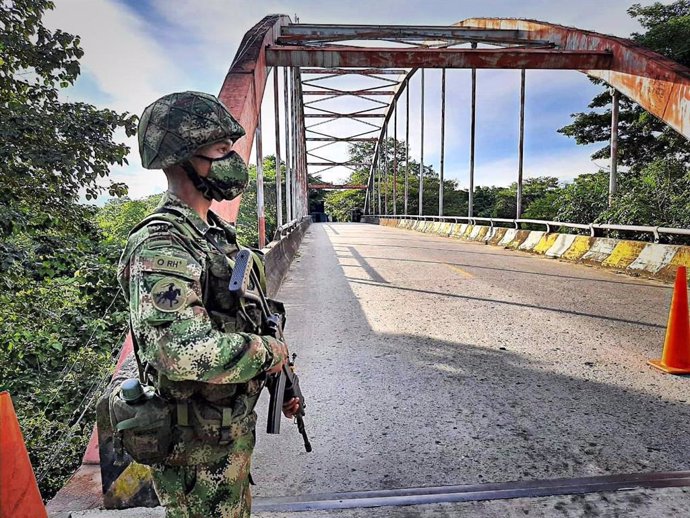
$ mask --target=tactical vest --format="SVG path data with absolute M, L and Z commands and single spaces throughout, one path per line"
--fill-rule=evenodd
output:
M 214 384 L 196 381 L 171 381 L 164 375 L 155 371 L 151 365 L 141 365 L 141 377 L 155 386 L 161 397 L 171 405 L 172 423 L 172 442 L 171 451 L 164 461 L 165 465 L 187 465 L 214 462 L 228 453 L 235 438 L 254 432 L 256 417 L 254 409 L 265 383 L 265 375 L 240 384 Z M 234 262 L 233 258 L 239 248 L 221 223 L 227 242 L 235 246 L 218 244 L 213 238 L 200 234 L 195 227 L 186 220 L 183 213 L 170 207 L 165 207 L 148 216 L 131 231 L 130 236 L 146 226 L 154 227 L 149 237 L 169 236 L 173 227 L 178 242 L 194 257 L 204 257 L 205 263 L 201 279 L 203 294 L 202 301 L 216 330 L 228 333 L 237 332 L 260 333 L 261 311 L 241 304 L 227 291 Z M 265 275 L 262 256 L 253 250 L 260 282 L 265 290 Z M 126 248 L 123 254 L 123 263 L 128 262 L 142 241 Z

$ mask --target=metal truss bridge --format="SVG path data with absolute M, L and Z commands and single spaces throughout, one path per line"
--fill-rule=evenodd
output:
M 277 161 L 286 163 L 286 201 L 277 191 L 278 228 L 308 213 L 308 176 L 331 171 L 369 170 L 365 213 L 396 214 L 398 200 L 403 200 L 403 212 L 407 214 L 409 166 L 410 105 L 409 84 L 415 74 L 421 75 L 421 99 L 415 100 L 421 111 L 420 171 L 424 165 L 424 71 L 431 68 L 442 69 L 441 148 L 438 216 L 450 216 L 443 211 L 443 187 L 445 152 L 445 69 L 472 69 L 469 216 L 473 217 L 476 74 L 477 69 L 514 69 L 522 71 L 517 206 L 516 219 L 521 217 L 525 74 L 528 69 L 578 70 L 611 86 L 613 98 L 612 127 L 611 194 L 617 190 L 617 116 L 619 95 L 626 96 L 685 136 L 690 138 L 690 71 L 681 66 L 626 39 L 533 20 L 481 18 L 469 19 L 447 26 L 358 25 L 310 24 L 292 23 L 288 16 L 269 15 L 257 24 L 244 37 L 218 96 L 248 132 L 235 147 L 247 162 L 255 144 L 258 174 L 259 232 L 262 247 L 266 243 L 260 118 L 265 87 L 272 72 Z M 365 142 L 373 144 L 373 158 L 361 163 L 347 159 L 347 145 Z M 404 139 L 407 148 L 404 159 L 387 149 L 392 140 Z M 234 221 L 240 201 L 238 200 L 215 208 Z M 423 174 L 419 181 L 419 215 L 423 215 Z M 398 174 L 405 176 L 404 193 L 396 192 Z M 398 128 L 398 112 L 405 110 L 405 127 Z

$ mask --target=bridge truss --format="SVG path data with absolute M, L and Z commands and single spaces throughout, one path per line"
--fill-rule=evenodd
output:
M 451 26 L 355 25 L 307 24 L 293 23 L 287 16 L 271 14 L 246 33 L 218 96 L 248 132 L 234 147 L 248 162 L 254 140 L 257 154 L 257 190 L 260 244 L 265 244 L 261 132 L 261 109 L 264 90 L 271 70 L 273 74 L 277 163 L 281 163 L 283 149 L 286 175 L 285 209 L 278 189 L 278 227 L 307 215 L 309 178 L 330 171 L 367 170 L 366 213 L 395 214 L 399 195 L 396 191 L 398 173 L 404 175 L 403 211 L 407 213 L 409 166 L 409 82 L 416 73 L 421 73 L 421 159 L 418 171 L 424 168 L 424 69 L 442 69 L 441 152 L 438 215 L 443 216 L 443 198 L 445 106 L 445 68 L 472 69 L 472 118 L 471 123 L 469 217 L 473 217 L 472 196 L 474 189 L 474 134 L 476 78 L 477 69 L 516 69 L 522 72 L 517 212 L 516 219 L 521 216 L 525 70 L 532 69 L 577 70 L 610 84 L 613 94 L 611 193 L 616 190 L 616 163 L 617 107 L 620 94 L 628 97 L 686 137 L 690 137 L 690 70 L 625 39 L 532 20 L 502 19 L 468 19 Z M 406 112 L 404 135 L 407 150 L 403 164 L 387 147 L 398 139 L 398 112 L 403 99 Z M 347 146 L 357 143 L 369 143 L 373 146 L 370 162 L 347 160 Z M 234 221 L 240 200 L 215 208 Z M 419 180 L 419 215 L 423 214 L 423 174 Z M 285 117 L 282 125 L 279 117 L 281 101 Z M 283 100 L 278 95 L 282 81 Z

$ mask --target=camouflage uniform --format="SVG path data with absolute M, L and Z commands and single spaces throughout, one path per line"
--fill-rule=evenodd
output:
M 254 324 L 259 316 L 241 307 L 228 291 L 233 257 L 238 250 L 234 228 L 209 211 L 207 225 L 194 210 L 168 192 L 158 208 L 165 212 L 148 218 L 131 233 L 120 262 L 119 279 L 129 303 L 132 329 L 138 343 L 140 360 L 152 369 L 154 382 L 162 396 L 177 405 L 173 450 L 164 465 L 154 467 L 154 483 L 161 502 L 166 505 L 168 517 L 249 517 L 251 499 L 248 480 L 256 419 L 254 408 L 264 384 L 265 371 L 282 361 L 272 353 L 270 336 L 260 336 Z

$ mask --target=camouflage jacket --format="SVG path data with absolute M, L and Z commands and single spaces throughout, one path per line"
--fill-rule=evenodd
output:
M 190 427 L 204 428 L 203 423 L 211 423 L 230 409 L 232 413 L 231 435 L 235 438 L 253 431 L 256 420 L 254 409 L 265 380 L 264 372 L 280 361 L 272 354 L 270 344 L 275 338 L 256 334 L 257 328 L 240 315 L 237 301 L 227 292 L 234 256 L 238 250 L 234 228 L 209 210 L 207 223 L 193 210 L 172 194 L 166 193 L 158 208 L 166 213 L 143 221 L 130 235 L 119 265 L 119 280 L 129 304 L 132 329 L 138 343 L 140 359 L 155 369 L 157 384 L 162 396 L 177 402 L 197 402 L 190 409 Z M 196 463 L 209 460 L 208 445 L 194 444 L 190 436 L 177 438 L 181 444 L 180 463 Z M 214 443 L 214 428 L 210 425 L 204 430 L 195 429 L 197 439 L 205 430 L 210 435 L 209 441 Z M 206 452 L 200 459 L 198 452 L 202 450 Z M 217 454 L 227 449 L 219 447 Z

